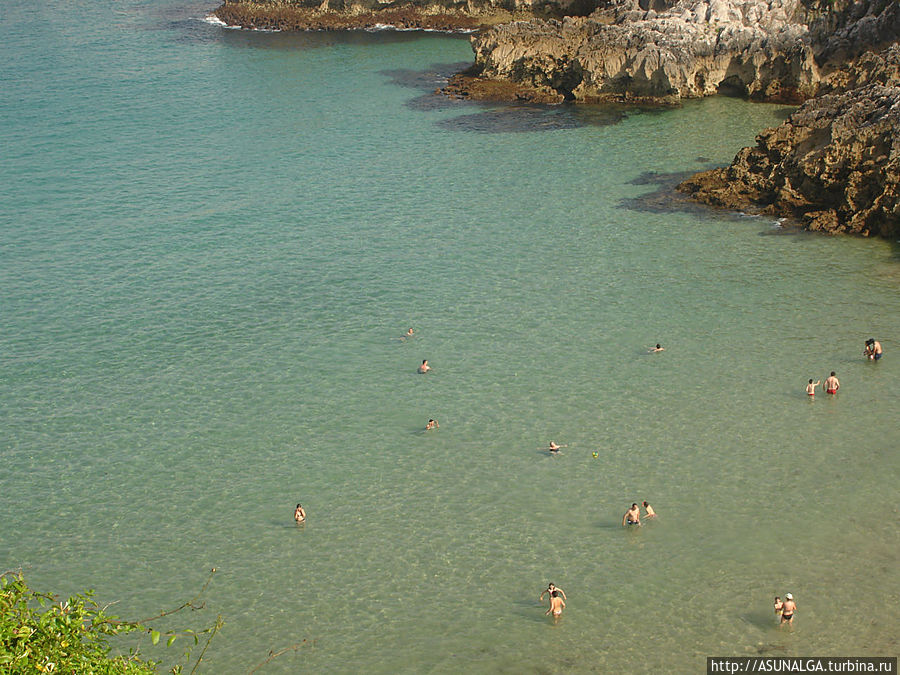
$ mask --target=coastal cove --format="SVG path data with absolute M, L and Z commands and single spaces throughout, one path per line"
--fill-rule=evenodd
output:
M 897 655 L 900 620 L 896 487 L 900 472 L 900 252 L 897 242 L 811 235 L 783 227 L 774 217 L 750 217 L 691 205 L 673 190 L 687 175 L 727 164 L 765 128 L 779 125 L 795 107 L 715 97 L 666 108 L 481 104 L 434 94 L 473 57 L 467 37 L 419 32 L 269 32 L 228 29 L 207 20 L 217 3 L 125 0 L 76 6 L 50 0 L 39 8 L 8 8 L 0 25 L 5 160 L 0 164 L 0 288 L 0 426 L 1 566 L 25 571 L 33 586 L 65 595 L 91 587 L 122 616 L 142 617 L 193 595 L 216 566 L 206 610 L 227 622 L 204 659 L 203 673 L 244 674 L 274 650 L 307 640 L 300 650 L 272 661 L 262 673 L 697 673 L 711 655 Z M 537 598 L 551 580 L 567 591 L 567 610 L 556 625 Z M 771 597 L 792 592 L 799 607 L 793 630 L 777 629 Z M 645 498 L 654 506 L 658 520 L 628 531 L 620 525 L 626 507 Z M 843 386 L 836 397 L 804 395 L 805 382 L 836 370 Z M 869 364 L 860 355 L 869 336 L 884 344 L 885 358 Z M 144 644 L 147 656 L 175 662 L 179 651 Z M 300 527 L 291 519 L 298 501 L 308 516 Z M 566 446 L 557 457 L 543 451 L 551 439 Z M 425 357 L 434 371 L 415 373 Z

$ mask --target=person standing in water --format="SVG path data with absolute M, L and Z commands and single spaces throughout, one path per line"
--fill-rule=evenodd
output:
M 425 430 L 429 430 L 438 429 L 439 427 L 438 422 L 434 419 L 429 419 L 428 423 L 426 425 Z
M 793 615 L 797 609 L 797 605 L 794 601 L 791 593 L 787 593 L 782 606 L 781 623 L 787 623 L 792 624 Z
M 830 375 L 825 381 L 823 385 L 827 393 L 832 395 L 836 394 L 840 387 L 840 383 L 838 379 L 835 374 L 835 371 L 831 371 Z
M 306 516 L 305 512 L 303 508 L 300 503 L 298 503 L 295 510 L 294 514 L 294 518 L 297 523 L 305 522 Z
M 656 517 L 656 513 L 652 507 L 646 500 L 642 504 L 646 512 L 646 518 L 648 519 Z
M 814 384 L 812 379 L 809 379 L 808 384 L 806 387 L 806 393 L 810 396 L 815 396 L 815 388 L 821 384 L 821 381 L 817 380 Z
M 559 619 L 566 605 L 564 600 L 561 595 L 559 590 L 555 590 L 550 593 L 550 607 L 545 613 L 545 615 L 553 614 L 553 619 Z
M 549 594 L 552 598 L 553 592 L 558 592 L 562 596 L 563 600 L 567 599 L 564 590 L 556 586 L 551 581 L 548 585 L 548 588 L 543 591 L 540 596 L 539 601 L 543 602 L 544 595 Z
M 637 503 L 633 503 L 630 509 L 623 515 L 622 526 L 624 527 L 628 525 L 641 525 L 640 520 L 640 511 Z
M 428 373 L 431 369 L 431 368 L 428 364 L 428 363 L 427 359 L 423 359 L 423 361 L 421 365 L 418 369 L 419 374 L 423 374 Z

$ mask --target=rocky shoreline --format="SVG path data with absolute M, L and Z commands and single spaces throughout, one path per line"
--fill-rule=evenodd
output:
M 466 0 L 418 0 L 402 5 L 371 0 L 275 0 L 268 2 L 227 2 L 214 12 L 226 24 L 252 28 L 291 30 L 397 27 L 454 31 L 471 29 L 475 61 L 470 68 L 451 77 L 441 93 L 456 98 L 553 104 L 564 102 L 674 105 L 683 99 L 721 94 L 801 105 L 782 126 L 760 132 L 756 147 L 741 149 L 730 166 L 697 174 L 677 187 L 697 201 L 714 206 L 790 217 L 809 230 L 890 238 L 900 236 L 900 142 L 893 130 L 900 127 L 900 3 L 896 0 Z
M 378 29 L 388 27 L 403 30 L 429 30 L 447 32 L 472 32 L 523 18 L 522 14 L 501 9 L 467 12 L 451 6 L 406 4 L 381 7 L 356 6 L 338 9 L 329 8 L 327 2 L 313 6 L 306 6 L 299 3 L 227 2 L 214 11 L 215 16 L 229 26 L 249 29 L 286 31 Z
M 900 141 L 896 132 L 900 127 L 900 48 L 894 46 L 882 54 L 869 53 L 858 63 L 836 73 L 835 81 L 860 85 L 845 90 L 827 93 L 806 102 L 780 126 L 759 133 L 756 146 L 741 149 L 730 166 L 701 173 L 679 184 L 677 189 L 702 202 L 713 206 L 789 217 L 806 230 L 896 239 L 900 234 Z

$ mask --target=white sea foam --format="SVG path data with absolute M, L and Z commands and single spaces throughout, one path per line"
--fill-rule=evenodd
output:
M 416 31 L 425 32 L 451 34 L 468 34 L 477 32 L 477 29 L 457 29 L 447 30 L 431 28 L 407 27 L 400 27 L 390 24 L 383 24 L 379 23 L 372 26 L 361 29 L 370 32 L 376 32 L 392 30 L 398 32 L 412 32 Z
M 240 26 L 230 25 L 223 21 L 218 17 L 211 14 L 201 20 L 209 24 L 233 30 L 246 30 Z M 281 32 L 280 29 L 249 28 L 248 30 L 257 32 L 272 33 Z
M 210 14 L 203 18 L 202 20 L 207 23 L 218 26 L 232 28 L 227 24 L 218 17 L 213 14 Z

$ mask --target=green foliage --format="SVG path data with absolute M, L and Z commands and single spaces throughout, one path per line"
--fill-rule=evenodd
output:
M 169 636 L 165 645 L 171 646 L 180 634 L 190 639 L 183 655 L 186 664 L 190 665 L 193 647 L 199 645 L 201 636 L 207 638 L 189 673 L 196 673 L 212 639 L 224 624 L 221 616 L 217 617 L 214 625 L 199 632 L 191 630 L 161 632 L 148 624 L 185 609 L 198 610 L 205 606 L 199 600 L 217 570 L 213 567 L 206 583 L 196 597 L 174 609 L 140 621 L 125 621 L 109 614 L 93 599 L 93 591 L 75 595 L 64 602 L 50 594 L 36 592 L 27 585 L 21 573 L 3 573 L 0 577 L 0 673 L 7 675 L 33 675 L 37 673 L 62 673 L 68 675 L 156 675 L 159 663 L 141 658 L 137 649 L 132 649 L 128 655 L 111 656 L 109 638 L 130 633 L 148 633 L 151 645 L 157 645 L 163 635 Z M 183 673 L 186 665 L 175 665 L 170 672 L 177 674 Z
M 154 663 L 140 660 L 134 653 L 127 656 L 110 656 L 109 637 L 145 629 L 138 623 L 121 622 L 115 617 L 106 614 L 93 598 L 92 591 L 70 597 L 67 601 L 61 602 L 51 595 L 34 591 L 28 587 L 22 574 L 5 574 L 0 577 L 0 672 L 16 675 L 32 675 L 36 673 L 60 673 L 86 675 L 144 675 L 157 672 Z

